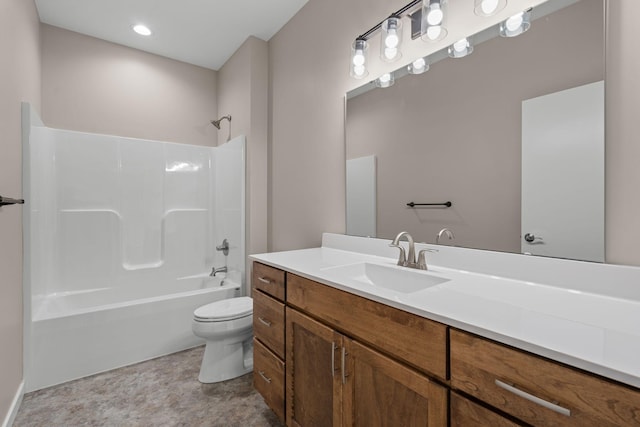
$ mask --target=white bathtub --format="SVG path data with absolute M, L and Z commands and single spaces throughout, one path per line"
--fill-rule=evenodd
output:
M 24 213 L 24 261 L 25 389 L 30 391 L 188 348 L 202 343 L 191 331 L 193 312 L 198 306 L 241 294 L 237 290 L 244 281 L 245 251 L 245 139 L 242 135 L 215 148 L 47 128 L 28 105 L 23 105 Z M 228 267 L 226 284 L 220 287 L 220 279 L 207 277 L 211 267 Z M 226 238 L 230 247 L 228 255 L 215 249 Z
M 231 280 L 201 276 L 136 286 L 124 286 L 48 295 L 34 297 L 32 307 L 31 346 L 26 373 L 26 391 L 31 391 L 189 348 L 205 342 L 192 335 L 191 324 L 194 310 L 201 305 L 239 295 L 240 284 Z

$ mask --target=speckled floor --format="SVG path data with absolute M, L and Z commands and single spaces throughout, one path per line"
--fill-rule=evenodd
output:
M 200 384 L 197 379 L 204 347 L 192 349 L 26 394 L 14 423 L 14 427 L 134 426 L 222 426 L 226 427 L 243 426 L 283 426 L 252 386 L 252 374 L 216 384 Z

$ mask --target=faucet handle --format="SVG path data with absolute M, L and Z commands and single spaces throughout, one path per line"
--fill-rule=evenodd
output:
M 229 244 L 227 239 L 225 238 L 222 243 L 221 245 L 216 246 L 216 250 L 218 251 L 222 251 L 225 256 L 227 256 L 229 252 Z
M 392 243 L 388 245 L 390 246 L 388 247 L 394 247 L 399 249 L 400 251 L 399 258 L 397 264 L 398 265 L 402 266 L 406 266 L 407 262 L 406 259 L 405 250 L 401 245 Z
M 418 256 L 418 260 L 417 265 L 418 263 L 418 268 L 422 270 L 428 270 L 427 266 L 425 253 L 428 252 L 437 252 L 437 250 L 429 249 L 423 249 L 419 251 Z

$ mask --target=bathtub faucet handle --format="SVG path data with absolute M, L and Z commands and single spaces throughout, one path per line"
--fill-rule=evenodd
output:
M 221 245 L 216 246 L 216 250 L 218 251 L 222 251 L 225 256 L 227 256 L 229 252 L 229 244 L 227 239 L 225 238 L 222 243 Z

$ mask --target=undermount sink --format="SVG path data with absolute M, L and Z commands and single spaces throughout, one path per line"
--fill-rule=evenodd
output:
M 326 269 L 325 272 L 331 274 L 337 280 L 353 281 L 370 285 L 403 293 L 411 293 L 423 290 L 449 281 L 449 279 L 430 274 L 428 271 L 376 264 L 363 262 L 361 263 L 353 264 Z

